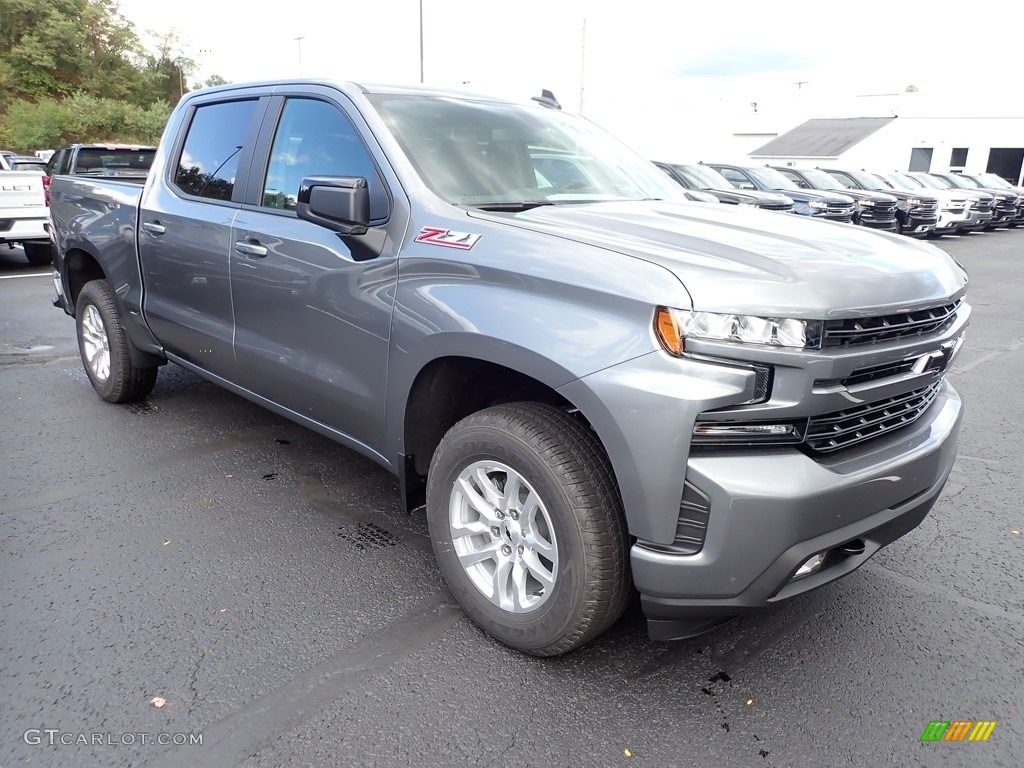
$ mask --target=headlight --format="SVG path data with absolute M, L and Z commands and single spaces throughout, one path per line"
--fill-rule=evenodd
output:
M 761 206 L 758 203 L 752 202 L 741 202 L 737 203 L 738 207 L 742 207 L 757 208 Z
M 856 201 L 859 206 L 864 207 L 873 207 L 875 203 L 873 200 L 867 199 L 861 199 Z
M 828 207 L 827 203 L 823 201 L 808 201 L 807 205 L 811 208 L 816 209 L 824 209 Z
M 928 201 L 924 199 L 920 198 L 912 198 L 907 202 L 911 205 L 924 205 L 928 203 Z
M 690 311 L 659 307 L 656 312 L 654 325 L 656 334 L 663 347 L 671 354 L 679 356 L 685 352 L 685 338 L 689 338 L 770 345 L 792 348 L 818 348 L 823 330 L 821 321 Z

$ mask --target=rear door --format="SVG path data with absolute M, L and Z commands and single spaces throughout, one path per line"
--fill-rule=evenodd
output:
M 138 237 L 145 289 L 144 308 L 150 327 L 169 353 L 223 379 L 235 382 L 237 371 L 232 347 L 234 327 L 229 280 L 232 223 L 239 209 L 246 170 L 268 97 L 261 100 L 259 95 L 218 94 L 219 98 L 199 100 L 184 117 L 178 140 L 170 147 L 163 177 L 150 185 L 141 205 Z
M 390 326 L 398 266 L 397 251 L 408 215 L 404 202 L 393 201 L 388 188 L 397 188 L 379 148 L 363 139 L 370 134 L 355 109 L 342 94 L 326 87 L 279 87 L 264 124 L 245 206 L 235 219 L 231 240 L 231 290 L 236 323 L 235 350 L 242 382 L 249 389 L 301 415 L 324 424 L 364 445 L 378 444 L 383 429 Z M 371 228 L 367 235 L 349 238 L 295 216 L 296 196 L 303 176 L 355 176 L 367 179 L 371 200 Z

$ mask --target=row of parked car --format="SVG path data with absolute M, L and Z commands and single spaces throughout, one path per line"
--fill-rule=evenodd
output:
M 1024 225 L 1024 190 L 991 173 L 870 172 L 829 168 L 805 168 L 739 165 L 712 163 L 683 164 L 656 162 L 657 166 L 686 189 L 689 199 L 760 208 L 861 225 L 920 238 Z

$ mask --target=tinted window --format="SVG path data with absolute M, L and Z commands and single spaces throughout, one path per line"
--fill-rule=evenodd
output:
M 753 184 L 741 172 L 731 169 L 726 168 L 721 170 L 721 174 L 734 186 L 741 188 L 753 189 Z
M 155 149 L 103 148 L 81 148 L 78 153 L 75 162 L 74 173 L 146 173 L 152 165 L 155 154 Z
M 370 219 L 375 220 L 386 218 L 388 213 L 388 198 L 371 156 L 348 118 L 334 105 L 313 99 L 295 98 L 286 102 L 275 136 L 262 196 L 262 206 L 295 211 L 297 194 L 302 178 L 309 176 L 361 177 L 367 180 L 370 196 Z
M 248 100 L 205 105 L 197 108 L 190 125 L 176 172 L 174 182 L 184 192 L 191 195 L 220 200 L 231 200 L 239 159 L 258 101 Z

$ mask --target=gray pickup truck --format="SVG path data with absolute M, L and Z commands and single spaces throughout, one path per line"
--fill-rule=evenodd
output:
M 853 572 L 879 549 L 915 528 L 934 505 L 955 459 L 963 406 L 945 377 L 969 323 L 965 269 L 930 244 L 800 217 L 692 202 L 660 169 L 546 97 L 528 105 L 452 92 L 323 81 L 279 81 L 208 89 L 188 94 L 175 108 L 146 183 L 56 175 L 52 182 L 56 302 L 75 319 L 84 367 L 98 395 L 114 404 L 147 397 L 160 365 L 170 361 L 366 455 L 394 473 L 409 511 L 424 509 L 440 570 L 468 615 L 498 640 L 534 655 L 553 656 L 578 648 L 613 625 L 638 591 L 652 639 L 694 636 L 746 611 L 773 606 Z M 582 172 L 560 173 L 563 160 Z

